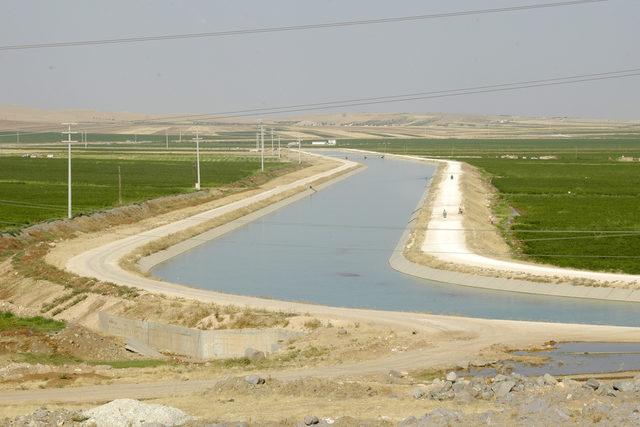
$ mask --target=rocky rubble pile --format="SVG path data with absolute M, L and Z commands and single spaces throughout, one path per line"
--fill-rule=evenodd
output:
M 403 405 L 412 401 L 416 409 L 424 408 L 427 399 L 434 401 L 426 406 L 436 408 L 423 415 L 408 417 L 400 421 L 379 414 L 376 419 L 359 420 L 337 414 L 307 414 L 303 417 L 288 418 L 286 422 L 251 418 L 251 422 L 194 419 L 177 409 L 161 405 L 152 405 L 124 398 L 86 411 L 76 411 L 40 409 L 29 415 L 0 421 L 0 425 L 13 427 L 76 426 L 90 427 L 113 426 L 180 426 L 191 427 L 218 426 L 222 427 L 323 426 L 331 425 L 335 427 L 358 425 L 392 427 L 492 425 L 527 426 L 612 425 L 619 426 L 640 425 L 640 376 L 632 379 L 575 381 L 567 378 L 559 380 L 549 374 L 539 377 L 526 377 L 516 374 L 499 374 L 492 378 L 477 377 L 463 378 L 451 372 L 444 378 L 435 379 L 429 384 L 420 385 L 409 394 L 410 388 L 402 388 L 402 394 L 387 394 L 390 404 L 403 400 Z M 317 388 L 311 395 L 327 395 L 329 385 L 322 380 L 303 379 L 287 383 L 254 375 L 240 378 L 229 378 L 217 385 L 216 389 L 232 396 L 226 402 L 233 402 L 237 395 L 247 394 L 264 397 L 302 395 L 302 389 Z M 370 395 L 366 390 L 359 394 L 356 386 L 349 385 L 340 396 L 360 395 L 362 399 L 379 398 L 379 394 Z
M 540 393 L 550 386 L 580 394 L 590 393 L 595 395 L 615 397 L 624 392 L 640 392 L 640 376 L 630 380 L 624 380 L 609 382 L 601 382 L 593 378 L 583 383 L 567 378 L 561 381 L 549 374 L 539 377 L 526 377 L 516 373 L 508 375 L 498 374 L 492 378 L 477 377 L 469 379 L 458 377 L 455 372 L 451 372 L 443 379 L 434 379 L 430 385 L 420 385 L 412 392 L 412 396 L 417 399 L 425 398 L 438 401 L 453 400 L 464 402 L 470 402 L 474 399 L 490 400 L 495 399 L 508 401 L 511 393 L 516 392 L 525 392 Z
M 516 374 L 507 375 L 499 374 L 492 378 L 460 378 L 453 372 L 443 379 L 435 379 L 431 384 L 418 387 L 412 394 L 413 398 L 443 401 L 451 400 L 461 409 L 466 404 L 473 404 L 473 400 L 489 400 L 495 403 L 495 409 L 480 413 L 466 413 L 461 410 L 438 408 L 419 418 L 411 416 L 399 423 L 398 427 L 417 427 L 439 425 L 569 425 L 598 423 L 623 426 L 640 424 L 640 376 L 633 379 L 610 381 L 599 381 L 592 378 L 585 382 L 580 382 L 567 378 L 560 381 L 548 373 L 540 377 L 526 377 Z

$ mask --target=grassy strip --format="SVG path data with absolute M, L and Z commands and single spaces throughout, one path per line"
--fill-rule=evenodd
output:
M 35 332 L 40 332 L 44 333 L 55 332 L 64 329 L 66 325 L 65 322 L 45 318 L 40 316 L 30 317 L 19 317 L 9 312 L 0 312 L 0 332 L 8 331 L 18 329 L 26 329 Z
M 69 300 L 75 296 L 83 292 L 84 291 L 76 289 L 68 293 L 55 298 L 50 302 L 42 306 L 40 310 L 41 313 L 45 313 L 53 309 Z
M 17 353 L 15 357 L 16 361 L 32 364 L 38 364 L 59 366 L 77 364 L 84 364 L 94 366 L 103 365 L 110 366 L 115 369 L 138 368 L 153 368 L 167 365 L 175 363 L 167 360 L 149 359 L 126 360 L 106 361 L 87 361 L 71 355 L 54 353 L 52 354 L 26 352 L 24 353 Z
M 67 304 L 52 311 L 50 315 L 55 316 L 66 310 L 83 301 L 88 297 L 88 294 L 84 293 L 82 293 L 78 295 Z

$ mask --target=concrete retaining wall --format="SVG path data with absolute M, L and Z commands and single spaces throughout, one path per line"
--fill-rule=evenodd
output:
M 148 321 L 135 320 L 112 315 L 104 312 L 99 312 L 99 323 L 101 330 L 108 334 L 126 338 L 133 338 L 159 351 L 183 355 L 198 359 L 211 359 L 220 358 L 243 357 L 247 348 L 258 350 L 267 354 L 278 350 L 282 342 L 302 334 L 284 329 L 249 329 L 227 330 L 202 330 L 171 325 Z

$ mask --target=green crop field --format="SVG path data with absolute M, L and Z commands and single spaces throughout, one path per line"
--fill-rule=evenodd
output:
M 621 162 L 617 160 L 621 155 L 640 158 L 640 136 L 606 139 L 516 140 L 371 140 L 341 141 L 340 145 L 378 151 L 455 158 L 478 167 L 487 174 L 496 188 L 500 191 L 501 199 L 496 214 L 502 218 L 505 234 L 514 248 L 523 258 L 565 267 L 623 272 L 640 274 L 640 162 Z M 512 207 L 521 215 L 508 220 L 512 212 Z M 541 161 L 540 156 L 556 156 L 551 159 Z M 506 155 L 517 156 L 518 159 L 501 158 Z
M 357 139 L 339 140 L 338 145 L 343 148 L 351 148 L 393 153 L 454 158 L 473 157 L 493 157 L 509 154 L 528 157 L 535 156 L 556 155 L 558 159 L 575 160 L 603 160 L 614 159 L 623 155 L 627 156 L 640 157 L 640 136 L 636 135 L 630 136 L 621 134 L 614 138 L 600 139 L 567 138 L 561 139 L 423 139 L 419 138 L 366 140 Z
M 18 135 L 14 132 L 8 132 L 4 131 L 0 133 L 0 144 L 15 144 L 19 142 L 21 144 L 45 144 L 58 143 L 67 137 L 59 132 L 25 133 Z M 132 134 L 121 134 L 87 133 L 87 141 L 92 142 L 132 142 L 137 141 L 138 143 L 147 142 L 165 142 L 165 134 L 138 135 Z M 183 141 L 189 140 L 196 135 L 182 135 Z M 79 140 L 80 134 L 72 135 L 73 139 Z M 177 139 L 179 136 L 171 136 L 172 139 Z
M 640 273 L 640 163 L 562 161 L 544 162 L 532 160 L 468 159 L 469 162 L 490 174 L 492 183 L 500 192 L 503 205 L 515 208 L 520 215 L 514 219 L 511 230 L 514 245 L 530 259 L 565 267 L 626 272 L 636 274 Z
M 195 163 L 192 155 L 129 154 L 113 153 L 98 155 L 93 154 L 77 155 L 72 162 L 73 180 L 73 198 L 74 214 L 87 213 L 115 206 L 119 203 L 118 167 L 121 172 L 121 192 L 123 204 L 133 203 L 156 197 L 193 191 L 195 180 Z M 57 154 L 55 158 L 35 158 L 11 156 L 0 156 L 0 229 L 8 230 L 46 220 L 65 217 L 67 198 L 67 160 Z M 248 157 L 234 158 L 203 154 L 201 164 L 202 188 L 219 186 L 237 181 L 257 173 L 260 167 L 259 159 Z M 265 163 L 266 170 L 272 170 L 283 167 L 285 163 L 270 161 Z

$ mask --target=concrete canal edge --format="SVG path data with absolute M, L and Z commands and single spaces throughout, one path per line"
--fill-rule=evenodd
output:
M 166 249 L 154 253 L 142 258 L 138 262 L 138 266 L 141 271 L 147 273 L 156 266 L 172 258 L 222 236 L 246 225 L 256 220 L 288 205 L 312 195 L 317 191 L 348 178 L 363 170 L 367 167 L 362 165 L 345 173 L 343 173 L 317 185 L 313 185 L 313 189 L 307 189 L 278 202 L 274 203 L 217 227 L 173 245 Z
M 549 283 L 529 281 L 520 279 L 512 279 L 478 275 L 434 268 L 413 262 L 405 257 L 404 252 L 413 229 L 412 225 L 418 211 L 420 210 L 429 194 L 431 180 L 430 180 L 415 210 L 389 259 L 390 266 L 397 271 L 412 276 L 448 285 L 452 284 L 462 286 L 501 291 L 505 291 L 539 295 L 627 302 L 640 302 L 640 290 L 635 290 L 607 287 L 595 287 L 562 283 Z M 424 161 L 433 163 L 433 159 L 424 159 Z M 406 156 L 398 155 L 401 159 Z M 417 157 L 411 160 L 419 160 Z
M 390 267 L 401 273 L 447 285 L 455 285 L 492 290 L 515 292 L 538 295 L 626 302 L 640 302 L 640 291 L 620 288 L 577 285 L 565 283 L 550 283 L 485 276 L 454 271 L 437 269 L 410 261 L 403 254 L 412 230 L 410 225 L 404 231 L 389 260 Z M 315 190 L 308 189 L 237 219 L 176 244 L 166 249 L 142 258 L 137 262 L 141 271 L 148 272 L 157 265 L 207 242 L 239 228 L 248 223 L 304 198 L 323 188 L 347 178 L 361 171 L 364 167 L 359 167 L 315 186 Z M 385 153 L 384 155 L 404 160 L 438 165 L 443 160 Z M 430 179 L 414 213 L 422 207 L 429 193 L 431 180 Z M 383 154 L 364 150 L 346 149 L 347 152 L 375 155 Z M 408 224 L 414 223 L 412 217 Z

